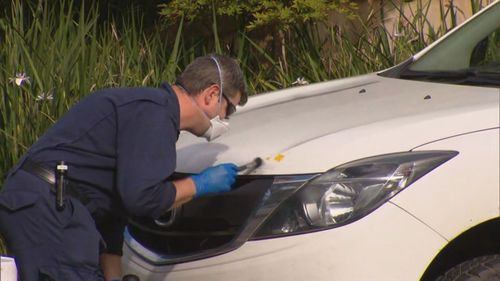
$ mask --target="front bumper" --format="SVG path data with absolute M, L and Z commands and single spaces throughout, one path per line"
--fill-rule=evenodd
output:
M 388 202 L 368 216 L 354 223 L 341 227 L 323 231 L 280 238 L 249 241 L 236 250 L 221 255 L 195 261 L 170 265 L 154 266 L 138 256 L 125 244 L 124 248 L 123 266 L 125 274 L 137 274 L 142 281 L 179 280 L 295 280 L 418 280 L 434 257 L 447 242 L 444 238 L 400 207 L 392 203 Z

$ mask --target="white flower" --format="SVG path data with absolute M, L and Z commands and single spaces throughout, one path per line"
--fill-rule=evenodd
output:
M 9 78 L 9 82 L 11 83 L 15 83 L 17 86 L 21 86 L 25 84 L 30 84 L 30 77 L 26 75 L 27 74 L 23 72 L 21 73 L 16 73 L 16 76 L 13 78 Z
M 53 94 L 49 92 L 47 93 L 42 92 L 42 94 L 38 95 L 37 94 L 36 101 L 49 101 L 53 100 Z
M 397 38 L 399 37 L 403 37 L 405 35 L 403 33 L 395 32 L 393 36 Z
M 299 85 L 297 86 L 308 85 L 309 83 L 310 82 L 304 79 L 306 78 L 302 77 L 298 77 L 296 81 L 291 84 L 294 85 Z

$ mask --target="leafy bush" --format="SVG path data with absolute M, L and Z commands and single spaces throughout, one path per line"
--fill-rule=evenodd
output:
M 189 21 L 200 21 L 200 18 L 212 18 L 212 11 L 218 16 L 226 16 L 239 19 L 246 29 L 251 30 L 261 27 L 268 26 L 275 26 L 280 30 L 287 30 L 294 26 L 315 21 L 317 22 L 326 20 L 330 12 L 338 12 L 353 15 L 353 11 L 357 7 L 356 3 L 345 0 L 290 0 L 286 1 L 256 0 L 235 1 L 229 0 L 218 1 L 200 0 L 192 1 L 174 0 L 164 4 L 159 5 L 161 9 L 160 14 L 164 16 L 167 22 L 171 24 L 176 23 L 180 17 L 184 17 Z

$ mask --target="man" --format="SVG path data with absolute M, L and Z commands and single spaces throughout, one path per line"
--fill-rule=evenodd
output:
M 159 89 L 139 88 L 107 89 L 91 94 L 76 105 L 37 141 L 10 172 L 0 196 L 0 231 L 4 235 L 19 268 L 20 277 L 22 281 L 45 280 L 104 280 L 99 265 L 99 253 L 107 280 L 120 278 L 119 262 L 126 216 L 144 216 L 157 218 L 173 207 L 205 194 L 228 191 L 235 180 L 237 168 L 234 164 L 224 164 L 211 167 L 196 175 L 171 182 L 167 178 L 174 172 L 176 160 L 175 145 L 180 129 L 211 140 L 227 130 L 228 123 L 222 121 L 235 111 L 235 105 L 244 105 L 247 100 L 247 91 L 242 73 L 235 61 L 227 56 L 214 56 L 196 58 L 178 78 L 174 86 L 164 84 Z M 60 194 L 61 182 L 65 182 L 65 195 Z

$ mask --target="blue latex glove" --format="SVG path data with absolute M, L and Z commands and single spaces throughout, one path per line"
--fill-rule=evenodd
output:
M 222 164 L 208 168 L 203 171 L 199 174 L 191 176 L 196 186 L 196 191 L 195 198 L 206 194 L 213 193 L 226 192 L 231 189 L 231 185 L 235 182 L 236 176 L 238 172 L 238 167 L 234 164 L 229 163 L 227 164 Z

